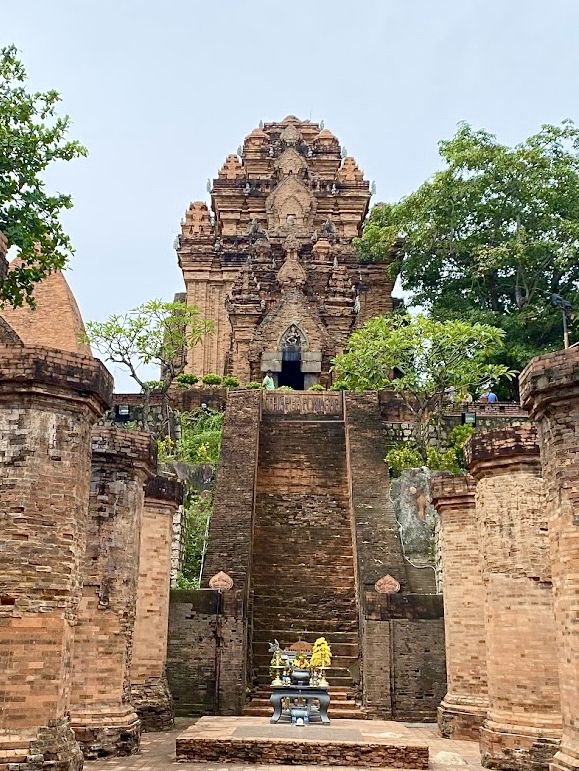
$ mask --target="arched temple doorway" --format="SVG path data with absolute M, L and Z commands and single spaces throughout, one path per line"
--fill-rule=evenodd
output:
M 289 386 L 295 390 L 304 390 L 304 375 L 302 371 L 302 344 L 306 342 L 303 334 L 294 323 L 286 331 L 280 340 L 281 355 L 281 370 L 278 374 L 278 386 Z

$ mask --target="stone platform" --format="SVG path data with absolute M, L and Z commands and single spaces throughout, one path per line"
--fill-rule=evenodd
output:
M 299 726 L 288 724 L 270 724 L 261 717 L 204 717 L 176 738 L 176 757 L 177 761 L 295 765 L 353 766 L 425 769 L 429 768 L 429 751 L 427 743 L 417 739 L 410 729 L 400 723 L 377 721 L 339 720 L 328 726 L 317 725 Z

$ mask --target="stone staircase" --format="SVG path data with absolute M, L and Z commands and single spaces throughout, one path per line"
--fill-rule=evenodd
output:
M 330 717 L 359 718 L 365 715 L 356 703 L 354 677 L 357 677 L 359 650 L 358 619 L 347 472 L 344 422 L 339 415 L 265 415 L 261 423 L 255 510 L 254 543 L 252 566 L 252 679 L 254 687 L 251 701 L 243 713 L 249 715 L 271 715 L 268 643 L 276 639 L 285 647 L 300 639 L 311 643 L 323 634 L 331 645 L 333 658 L 327 677 L 331 685 Z

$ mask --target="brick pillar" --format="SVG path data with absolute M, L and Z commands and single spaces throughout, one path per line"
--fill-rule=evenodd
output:
M 566 771 L 579 768 L 579 347 L 533 359 L 520 377 L 522 401 L 537 423 L 540 440 L 549 527 L 559 669 L 563 726 L 560 752 L 556 754 L 551 765 L 552 771 Z
M 85 549 L 90 475 L 90 427 L 111 403 L 112 379 L 102 364 L 91 357 L 35 347 L 0 345 L 0 638 L 0 766 L 20 771 L 49 768 L 53 771 L 74 771 L 82 767 L 82 757 L 69 722 L 72 641 L 80 594 L 80 563 Z
M 140 722 L 130 701 L 130 669 L 135 618 L 144 486 L 155 467 L 156 461 L 154 444 L 149 434 L 99 426 L 92 433 L 92 459 L 87 548 L 83 564 L 83 587 L 78 623 L 75 633 L 71 722 L 86 759 L 132 754 L 139 749 Z
M 489 705 L 489 712 L 481 730 L 480 740 L 482 761 L 486 767 L 533 770 L 545 769 L 559 744 L 561 725 L 552 589 L 548 545 L 547 518 L 537 439 L 534 426 L 478 432 L 468 441 L 465 450 L 471 473 L 476 479 L 476 514 L 479 527 L 485 600 L 485 625 Z
M 449 738 L 478 740 L 480 728 L 488 710 L 483 588 L 478 531 L 475 513 L 475 483 L 473 477 L 441 474 L 433 476 L 431 483 L 432 501 L 439 514 L 441 534 L 446 657 L 448 690 L 438 710 L 438 722 L 441 735 Z
M 167 647 L 173 515 L 183 500 L 183 486 L 177 479 L 159 475 L 151 478 L 146 487 L 141 538 L 136 613 L 131 671 L 131 701 L 141 721 L 143 730 L 163 730 L 173 727 L 173 706 L 167 683 L 165 671 Z

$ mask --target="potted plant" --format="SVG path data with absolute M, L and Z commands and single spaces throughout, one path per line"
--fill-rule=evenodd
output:
M 332 656 L 330 646 L 324 637 L 320 637 L 314 642 L 310 663 L 311 668 L 319 671 L 318 685 L 323 688 L 328 688 L 328 683 L 325 677 L 325 670 L 330 667 Z

